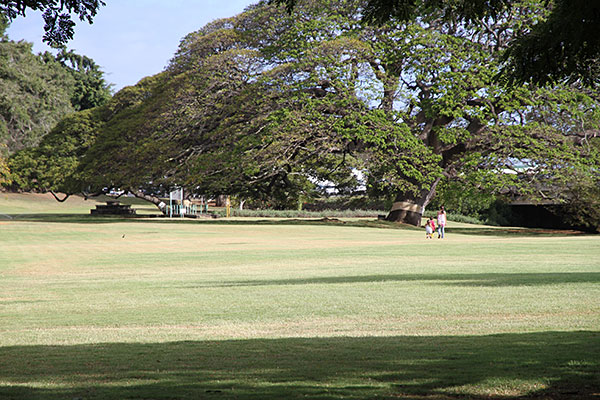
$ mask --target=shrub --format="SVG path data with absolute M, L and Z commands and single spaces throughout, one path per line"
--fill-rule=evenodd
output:
M 385 211 L 377 210 L 325 210 L 319 211 L 297 210 L 274 210 L 270 209 L 260 210 L 247 210 L 231 209 L 230 215 L 233 217 L 254 217 L 277 218 L 351 218 L 368 217 L 377 218 L 378 215 L 387 213 Z M 216 212 L 221 216 L 225 215 L 225 210 L 220 210 Z

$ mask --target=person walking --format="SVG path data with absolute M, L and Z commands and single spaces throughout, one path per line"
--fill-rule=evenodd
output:
M 437 216 L 438 234 L 438 239 L 444 239 L 445 237 L 446 216 L 446 212 L 443 205 L 440 209 L 438 212 Z

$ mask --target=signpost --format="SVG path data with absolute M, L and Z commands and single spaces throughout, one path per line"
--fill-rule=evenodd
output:
M 169 207 L 169 217 L 172 218 L 173 216 L 173 201 L 178 201 L 181 206 L 183 205 L 183 188 L 180 188 L 170 192 Z M 183 211 L 181 211 L 182 215 L 183 217 Z M 180 209 L 183 210 L 182 206 Z

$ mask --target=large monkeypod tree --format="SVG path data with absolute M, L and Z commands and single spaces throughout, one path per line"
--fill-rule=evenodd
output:
M 385 130 L 374 129 L 369 132 L 370 143 L 361 136 L 371 190 L 396 198 L 387 219 L 418 225 L 425 207 L 434 196 L 436 187 L 441 178 L 454 179 L 494 192 L 528 195 L 532 200 L 550 196 L 559 201 L 570 201 L 563 194 L 573 192 L 572 176 L 598 181 L 598 151 L 593 142 L 598 140 L 598 97 L 577 82 L 558 83 L 542 88 L 517 83 L 522 79 L 512 79 L 510 86 L 500 84 L 507 52 L 518 38 L 531 37 L 530 33 L 544 24 L 551 12 L 544 3 L 536 1 L 514 1 L 508 8 L 501 4 L 491 10 L 450 10 L 440 6 L 418 7 L 418 19 L 411 12 L 397 20 L 384 18 L 374 25 L 360 24 L 372 8 L 372 2 L 345 2 L 346 16 L 355 16 L 336 28 L 340 35 L 357 37 L 369 50 L 361 53 L 365 58 L 352 60 L 357 65 L 367 65 L 372 69 L 362 74 L 362 80 L 370 81 L 375 93 L 365 105 L 378 109 L 381 119 L 394 122 L 396 135 L 388 137 Z M 328 2 L 327 9 L 311 19 L 305 10 L 312 2 L 296 3 L 292 12 L 303 25 L 322 23 L 335 6 Z M 297 28 L 287 28 L 296 34 Z M 362 131 L 356 125 L 354 133 Z M 412 8 L 420 2 L 412 2 Z
M 598 131 L 598 96 L 578 85 L 538 88 L 527 86 L 501 86 L 495 78 L 502 67 L 503 51 L 513 38 L 547 14 L 535 1 L 523 1 L 519 6 L 468 24 L 448 19 L 433 9 L 416 22 L 388 22 L 377 26 L 362 22 L 362 0 L 306 1 L 298 3 L 292 14 L 263 1 L 233 18 L 218 20 L 185 37 L 166 71 L 119 92 L 102 110 L 102 123 L 94 128 L 94 140 L 78 160 L 68 184 L 91 189 L 112 186 L 137 192 L 184 185 L 188 192 L 203 194 L 236 194 L 247 198 L 275 200 L 281 204 L 311 190 L 316 182 L 331 181 L 341 189 L 359 186 L 356 171 L 361 171 L 371 192 L 385 195 L 395 200 L 387 219 L 417 225 L 443 176 L 496 192 L 544 195 L 568 181 L 568 176 L 591 177 L 598 171 L 598 147 L 593 144 Z
M 298 3 L 290 16 L 279 14 L 271 8 L 260 5 L 242 16 L 233 27 L 264 56 L 268 67 L 258 80 L 270 83 L 255 93 L 273 93 L 259 115 L 270 115 L 265 120 L 272 124 L 257 124 L 262 139 L 277 137 L 278 148 L 270 140 L 267 148 L 277 148 L 274 159 L 257 157 L 262 168 L 279 175 L 303 173 L 308 176 L 326 179 L 328 170 L 349 175 L 352 170 L 362 169 L 372 191 L 395 198 L 387 220 L 419 225 L 425 208 L 435 195 L 436 186 L 442 177 L 459 180 L 493 192 L 527 195 L 533 198 L 550 195 L 573 174 L 593 176 L 599 165 L 597 148 L 588 144 L 597 139 L 599 118 L 597 97 L 577 84 L 538 88 L 527 85 L 504 86 L 497 81 L 505 51 L 513 39 L 547 17 L 548 10 L 534 0 L 515 3 L 513 7 L 467 24 L 431 9 L 416 22 L 389 22 L 379 25 L 365 25 L 362 21 L 362 1 L 304 2 Z M 269 20 L 268 28 L 262 32 L 256 27 Z
M 345 138 L 347 146 L 337 146 L 330 154 L 350 154 L 361 161 L 372 191 L 395 198 L 387 220 L 419 225 L 425 208 L 434 196 L 440 178 L 459 179 L 494 192 L 512 192 L 536 197 L 542 187 L 555 187 L 575 170 L 588 175 L 597 171 L 598 155 L 593 146 L 582 145 L 582 138 L 594 140 L 598 125 L 598 102 L 577 85 L 539 88 L 527 86 L 502 86 L 496 78 L 501 70 L 504 52 L 512 40 L 546 17 L 548 11 L 535 1 L 520 2 L 509 9 L 466 24 L 431 9 L 416 22 L 388 22 L 381 25 L 366 25 L 361 22 L 361 2 L 344 1 L 330 2 L 323 8 L 308 0 L 295 6 L 291 24 L 275 24 L 271 31 L 277 32 L 261 42 L 268 49 L 273 60 L 283 60 L 295 73 L 291 81 L 303 86 L 301 91 L 279 84 L 290 100 L 300 93 L 312 95 L 293 103 L 296 116 L 309 119 L 307 135 L 317 135 L 319 124 L 314 122 L 331 115 L 337 122 L 328 124 L 329 137 Z M 313 104 L 318 116 L 305 112 L 308 104 Z M 315 57 L 326 48 L 332 49 L 323 57 Z M 351 37 L 354 51 L 348 52 Z M 359 107 L 348 107 L 349 100 Z

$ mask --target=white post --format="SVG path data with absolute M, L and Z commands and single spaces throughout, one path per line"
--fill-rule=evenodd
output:
M 180 210 L 181 218 L 184 218 L 185 212 L 185 207 L 183 203 L 184 196 L 183 195 L 183 188 L 182 186 L 180 193 Z

